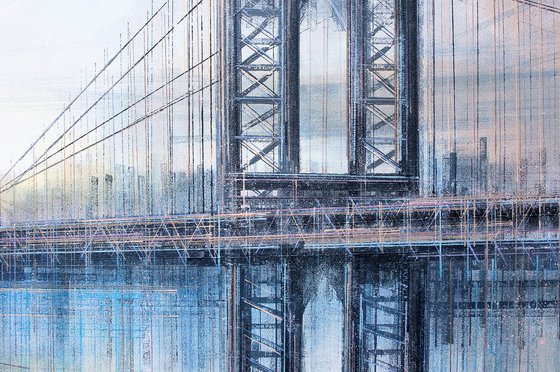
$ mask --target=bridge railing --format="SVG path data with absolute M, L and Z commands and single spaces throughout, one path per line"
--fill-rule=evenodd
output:
M 533 250 L 558 249 L 560 197 L 542 198 L 493 198 L 418 198 L 363 205 L 349 202 L 346 207 L 329 207 L 298 209 L 282 209 L 254 212 L 122 218 L 22 224 L 0 229 L 0 257 L 6 260 L 10 257 L 21 258 L 42 254 L 52 255 L 77 254 L 83 257 L 97 254 L 124 255 L 133 253 L 143 255 L 177 254 L 185 259 L 194 258 L 206 258 L 218 261 L 225 257 L 249 254 L 277 253 L 284 250 L 299 252 L 335 251 L 352 253 L 401 254 L 424 256 L 471 255 L 477 259 L 490 249 L 498 251 L 500 255 L 527 254 Z

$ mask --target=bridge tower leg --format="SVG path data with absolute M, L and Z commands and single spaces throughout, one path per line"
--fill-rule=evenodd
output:
M 406 364 L 409 371 L 425 371 L 425 344 L 424 340 L 425 328 L 425 317 L 426 287 L 426 262 L 416 260 L 414 261 L 409 261 L 407 277 L 408 287 L 407 297 L 408 319 L 406 327 L 407 340 L 406 351 Z
M 303 297 L 304 296 L 303 273 L 298 264 L 297 259 L 292 257 L 288 262 L 287 267 L 288 271 L 288 285 L 286 294 L 288 306 L 287 305 L 288 317 L 288 333 L 289 337 L 287 345 L 286 364 L 289 371 L 302 371 L 302 350 L 303 328 L 303 316 L 305 308 Z
M 344 258 L 340 267 L 330 258 L 325 265 L 323 257 L 304 257 L 297 255 L 275 260 L 251 263 L 235 263 L 232 267 L 229 314 L 230 371 L 291 371 L 298 372 L 303 370 L 304 313 L 310 302 L 316 295 L 320 280 L 317 279 L 317 273 L 327 268 L 329 285 L 336 290 L 337 300 L 342 305 L 345 301 L 345 269 Z M 341 316 L 340 329 L 347 329 L 346 325 L 355 322 L 350 314 Z M 348 349 L 352 354 L 351 345 L 345 345 L 343 336 L 343 350 Z M 340 358 L 346 358 L 344 350 Z M 351 275 L 351 271 L 346 270 L 347 275 Z M 354 284 L 349 281 L 349 288 Z M 352 371 L 351 367 L 343 370 Z
M 229 371 L 288 371 L 299 372 L 303 370 L 304 350 L 304 338 L 309 336 L 304 328 L 304 315 L 311 300 L 317 295 L 320 279 L 318 273 L 325 272 L 328 283 L 336 292 L 344 313 L 341 317 L 342 343 L 341 363 L 343 371 L 375 371 L 377 367 L 397 371 L 424 371 L 424 345 L 425 263 L 404 259 L 390 260 L 376 256 L 304 257 L 297 255 L 282 258 L 278 260 L 250 263 L 236 263 L 232 265 L 229 305 Z
M 345 289 L 344 314 L 344 332 L 343 355 L 343 365 L 344 371 L 358 371 L 359 350 L 355 347 L 358 345 L 359 325 L 359 299 L 360 285 L 358 280 L 360 272 L 356 258 L 352 256 L 348 256 L 345 263 L 344 282 Z
M 354 271 L 353 297 L 357 303 L 357 310 L 353 311 L 354 322 L 358 325 L 354 329 L 354 338 L 356 354 L 354 360 L 354 371 L 375 371 L 379 368 L 395 371 L 424 371 L 424 353 L 423 335 L 424 327 L 424 269 L 421 263 L 404 259 L 388 260 L 375 255 L 358 259 Z
M 232 266 L 230 294 L 229 299 L 229 371 L 285 371 L 289 370 L 286 366 L 286 305 L 284 293 L 286 282 L 286 266 L 284 260 L 278 260 L 274 262 L 237 263 Z

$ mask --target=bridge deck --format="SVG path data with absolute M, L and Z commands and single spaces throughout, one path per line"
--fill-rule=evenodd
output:
M 217 257 L 232 253 L 264 252 L 273 253 L 282 249 L 291 249 L 296 251 L 339 250 L 355 253 L 405 253 L 415 255 L 476 254 L 488 248 L 500 250 L 500 254 L 525 253 L 530 249 L 551 249 L 559 240 L 559 196 L 544 198 L 534 197 L 510 198 L 424 198 L 389 201 L 358 205 L 350 199 L 345 207 L 324 207 L 301 209 L 281 209 L 236 213 L 141 217 L 35 223 L 7 226 L 0 228 L 0 257 L 41 254 L 77 254 L 108 253 L 121 254 L 132 252 L 147 254 L 154 252 L 173 252 L 190 257 Z

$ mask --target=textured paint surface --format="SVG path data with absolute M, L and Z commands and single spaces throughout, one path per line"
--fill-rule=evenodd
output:
M 551 371 L 560 369 L 560 222 L 559 39 L 556 29 L 560 12 L 555 1 L 366 0 L 354 1 L 324 0 L 153 0 L 137 3 L 132 24 L 116 14 L 132 4 L 123 2 L 102 24 L 122 26 L 106 44 L 100 33 L 89 47 L 106 47 L 93 68 L 61 78 L 51 65 L 40 81 L 30 71 L 49 58 L 21 64 L 21 83 L 37 80 L 38 96 L 28 95 L 31 86 L 0 90 L 0 124 L 10 133 L 17 127 L 19 153 L 0 175 L 0 371 L 454 371 Z M 38 20 L 22 22 L 21 47 L 48 48 Z M 31 12 L 29 0 L 2 5 L 17 15 L 44 13 L 44 22 L 59 16 L 45 1 Z M 5 20 L 6 55 L 19 57 L 13 20 Z M 62 35 L 52 62 L 80 17 L 72 18 L 48 32 Z M 11 121 L 41 119 L 42 127 L 26 134 Z M 68 11 L 92 11 L 89 5 L 64 4 Z M 67 64 L 79 63 L 82 53 L 69 53 Z M 84 31 L 96 26 L 84 22 Z

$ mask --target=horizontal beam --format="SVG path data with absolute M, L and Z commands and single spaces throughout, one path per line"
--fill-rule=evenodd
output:
M 109 253 L 122 254 L 133 252 L 147 254 L 155 252 L 172 252 L 189 257 L 226 254 L 236 251 L 242 254 L 251 251 L 277 251 L 283 247 L 293 247 L 297 250 L 336 250 L 371 254 L 389 253 L 428 256 L 451 254 L 471 254 L 477 259 L 477 251 L 488 249 L 496 250 L 499 254 L 528 253 L 535 247 L 546 249 L 559 243 L 559 198 L 512 198 L 496 199 L 426 198 L 380 202 L 376 205 L 358 205 L 350 198 L 346 207 L 322 207 L 299 209 L 279 209 L 255 212 L 131 218 L 35 223 L 0 228 L 0 257 L 25 255 L 70 253 L 77 254 Z

